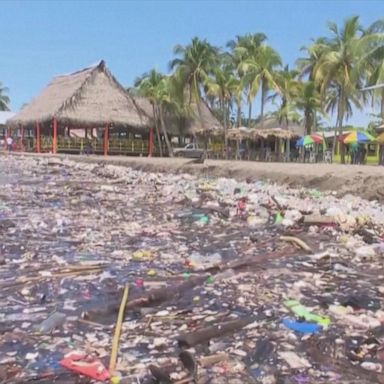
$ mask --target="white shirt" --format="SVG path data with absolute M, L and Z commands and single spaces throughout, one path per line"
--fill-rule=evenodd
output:
M 7 137 L 7 139 L 6 140 L 8 145 L 12 145 L 13 144 L 13 140 L 12 137 Z

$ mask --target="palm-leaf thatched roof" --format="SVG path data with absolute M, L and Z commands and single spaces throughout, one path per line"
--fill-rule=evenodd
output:
M 115 127 L 130 127 L 141 131 L 150 127 L 150 117 L 138 107 L 132 98 L 118 82 L 106 67 L 105 62 L 101 60 L 97 65 L 66 75 L 57 76 L 51 82 L 35 99 L 7 122 L 11 127 L 19 124 L 31 125 L 38 121 L 43 123 L 48 122 L 54 117 L 62 124 L 74 127 L 102 127 L 109 123 Z
M 255 133 L 261 137 L 266 138 L 271 137 L 285 139 L 292 139 L 299 136 L 298 134 L 294 132 L 289 129 L 277 128 L 270 128 L 268 129 L 262 129 L 255 131 L 257 132 Z
M 250 128 L 244 127 L 239 127 L 237 128 L 230 128 L 227 132 L 227 138 L 233 140 L 253 139 L 255 130 Z
M 201 101 L 200 106 L 201 115 L 203 122 L 203 126 L 201 123 L 198 109 L 196 104 L 192 104 L 190 113 L 188 117 L 178 117 L 176 113 L 167 112 L 165 119 L 165 123 L 168 134 L 175 135 L 197 135 L 205 133 L 213 134 L 222 133 L 224 132 L 224 128 L 204 101 Z M 133 99 L 138 108 L 153 120 L 153 115 L 152 106 L 147 98 L 142 97 L 132 96 Z
M 290 130 L 279 128 L 273 128 L 259 129 L 243 127 L 237 128 L 232 128 L 227 131 L 227 137 L 234 140 L 251 139 L 255 140 L 260 138 L 265 139 L 269 137 L 279 138 L 284 139 L 292 139 L 299 136 L 298 134 Z
M 200 119 L 199 112 L 196 104 L 192 104 L 192 115 L 186 122 L 186 129 L 188 133 L 197 135 L 206 133 L 213 134 L 219 134 L 224 132 L 223 126 L 215 116 L 207 104 L 202 100 L 200 104 L 200 109 L 202 121 L 201 125 Z
M 277 128 L 282 129 L 281 125 L 282 125 L 276 118 L 272 117 L 267 117 L 261 122 L 259 121 L 254 128 L 262 130 L 267 129 L 275 129 Z M 290 122 L 288 128 L 288 130 L 293 132 L 299 136 L 303 136 L 305 133 L 305 128 L 303 125 L 295 123 Z

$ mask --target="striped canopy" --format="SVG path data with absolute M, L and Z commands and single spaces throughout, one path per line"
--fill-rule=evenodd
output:
M 313 135 L 307 135 L 299 139 L 296 144 L 299 147 L 301 147 L 314 144 L 319 144 L 323 143 L 324 140 L 322 136 L 315 134 L 311 134 Z
M 347 135 L 343 140 L 345 144 L 358 143 L 364 144 L 365 143 L 369 143 L 376 140 L 375 139 L 375 138 L 367 132 L 361 131 L 354 131 Z

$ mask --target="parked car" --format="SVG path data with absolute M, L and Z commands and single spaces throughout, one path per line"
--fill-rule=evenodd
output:
M 199 147 L 197 143 L 191 143 L 184 146 L 186 147 L 180 148 L 174 148 L 173 152 L 175 156 L 180 157 L 190 158 L 197 159 L 205 159 L 207 152 L 206 150 Z

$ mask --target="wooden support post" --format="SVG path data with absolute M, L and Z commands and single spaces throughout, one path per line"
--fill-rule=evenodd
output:
M 286 145 L 286 161 L 289 162 L 290 162 L 291 156 L 291 146 L 290 148 L 291 143 L 289 138 L 285 139 L 287 140 Z
M 58 147 L 57 138 L 58 123 L 56 118 L 54 116 L 53 121 L 53 137 L 52 150 L 53 154 L 56 154 L 57 152 Z
M 38 121 L 36 121 L 36 151 L 37 153 L 41 153 L 41 148 L 40 131 L 40 125 Z
M 108 155 L 109 145 L 109 124 L 107 124 L 105 129 L 104 136 L 104 156 L 106 156 Z
M 149 140 L 148 151 L 149 157 L 152 157 L 153 153 L 153 145 L 154 147 L 153 142 L 153 127 L 150 128 L 149 136 Z
M 20 147 L 20 151 L 24 151 L 24 142 L 25 130 L 23 125 L 21 125 L 21 140 L 20 138 L 21 143 Z

